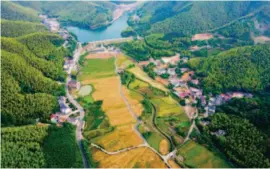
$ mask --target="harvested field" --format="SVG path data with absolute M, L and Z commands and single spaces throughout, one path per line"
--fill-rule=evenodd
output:
M 160 142 L 159 147 L 159 152 L 163 155 L 164 155 L 168 154 L 169 150 L 169 144 L 167 140 L 165 139 L 164 139 Z
M 99 150 L 95 148 L 92 148 L 92 155 L 95 161 L 99 162 L 99 167 L 102 168 L 167 168 L 163 161 L 161 160 L 159 156 L 154 153 L 153 151 L 148 148 L 142 147 L 125 152 L 114 155 L 110 155 L 106 154 Z
M 164 91 L 168 91 L 168 89 L 166 88 L 161 84 L 152 79 L 144 72 L 138 67 L 135 67 L 127 70 L 132 73 L 139 79 L 148 83 L 152 86 L 159 89 Z
M 228 168 L 233 167 L 228 163 L 227 163 L 225 159 L 223 159 L 217 155 L 210 151 L 206 148 L 205 147 L 200 145 L 193 141 L 189 141 L 179 148 L 177 154 L 179 154 L 184 157 L 184 164 L 185 164 L 193 168 Z
M 89 59 L 107 59 L 113 57 L 115 54 L 115 52 L 100 52 L 98 53 L 91 53 L 89 54 L 84 58 Z
M 208 40 L 214 37 L 213 36 L 213 35 L 208 33 L 205 33 L 201 34 L 196 34 L 192 37 L 192 41 L 201 40 L 201 41 L 204 40 Z
M 137 133 L 135 133 L 133 129 L 134 125 L 130 124 L 129 125 L 119 126 L 112 132 L 100 137 L 98 137 L 92 140 L 92 141 L 101 146 L 108 151 L 115 151 L 133 146 L 136 146 L 143 143 L 143 141 L 139 136 Z

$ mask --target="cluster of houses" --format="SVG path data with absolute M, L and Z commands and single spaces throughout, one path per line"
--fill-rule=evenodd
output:
M 70 80 L 68 83 L 68 88 L 72 90 L 72 89 L 79 90 L 81 86 L 80 82 L 79 82 L 75 80 Z
M 64 69 L 66 72 L 70 72 L 72 68 L 72 66 L 74 63 L 73 59 L 67 58 L 65 58 L 64 65 Z
M 60 25 L 55 18 L 49 18 L 45 15 L 39 15 L 39 17 L 43 20 L 43 24 L 52 32 L 58 32 L 59 28 L 60 30 Z
M 173 90 L 175 95 L 182 99 L 184 99 L 187 104 L 197 104 L 199 100 L 202 107 L 203 105 L 205 112 L 203 117 L 207 117 L 210 115 L 214 114 L 216 110 L 216 106 L 223 104 L 230 100 L 230 99 L 235 98 L 252 97 L 252 94 L 240 92 L 233 92 L 225 93 L 218 95 L 214 97 L 210 97 L 207 102 L 206 97 L 207 96 L 203 95 L 203 90 L 198 88 L 189 86 L 188 83 L 192 83 L 195 87 L 199 84 L 199 80 L 193 78 L 194 72 L 189 70 L 188 68 L 181 68 L 182 77 L 178 77 L 175 71 L 177 69 L 168 65 L 176 65 L 180 61 L 184 63 L 188 62 L 188 58 L 184 57 L 185 58 L 181 58 L 177 55 L 172 57 L 162 57 L 161 60 L 155 60 L 152 58 L 148 61 L 141 62 L 138 64 L 142 66 L 147 65 L 152 62 L 155 66 L 154 70 L 157 75 L 169 74 L 169 78 L 168 78 L 167 82 L 173 86 Z M 215 134 L 219 135 L 223 135 L 224 133 L 223 131 L 218 131 L 220 132 Z
M 214 97 L 210 97 L 209 100 L 208 104 L 205 106 L 205 110 L 204 117 L 208 117 L 210 115 L 214 114 L 216 110 L 216 106 L 218 106 L 223 104 L 227 102 L 233 98 L 242 98 L 244 97 L 249 98 L 253 97 L 253 95 L 249 93 L 239 92 L 229 92 L 227 93 L 223 93 Z
M 74 113 L 70 107 L 69 106 L 67 102 L 67 98 L 63 96 L 61 96 L 58 98 L 58 102 L 60 107 L 60 112 L 56 112 L 55 114 L 51 114 L 50 119 L 52 123 L 55 123 L 60 125 L 65 122 L 67 121 L 75 125 L 78 123 L 78 119 L 76 118 L 69 117 L 70 114 L 73 113 Z

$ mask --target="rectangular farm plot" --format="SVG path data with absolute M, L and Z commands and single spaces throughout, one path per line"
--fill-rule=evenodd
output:
M 84 58 L 89 59 L 106 59 L 111 58 L 117 53 L 111 52 L 100 52 L 98 53 L 91 53 L 89 54 Z
M 79 80 L 81 81 L 98 78 L 102 78 L 106 77 L 115 76 L 114 58 L 110 58 L 106 59 L 87 59 L 81 69 L 81 71 L 78 77 Z
M 139 145 L 143 143 L 143 141 L 139 136 L 134 130 L 134 125 L 126 125 L 122 126 L 119 126 L 113 131 L 103 136 L 95 138 L 92 141 L 101 146 L 108 151 L 115 151 L 130 147 Z
M 223 159 L 217 155 L 210 151 L 206 148 L 200 145 L 193 141 L 189 141 L 179 148 L 177 154 L 180 154 L 184 159 L 184 164 L 185 164 L 190 167 L 195 168 L 228 168 L 233 167 Z
M 92 153 L 94 160 L 98 162 L 100 168 L 167 168 L 165 164 L 158 155 L 154 153 L 151 149 L 145 147 L 141 147 L 141 148 L 132 149 L 132 150 L 113 155 L 109 155 L 95 148 L 92 149 Z
M 119 77 L 115 76 L 99 79 L 94 79 L 90 81 L 89 82 L 94 86 L 95 90 L 92 95 L 95 101 L 96 100 L 103 100 L 102 109 L 106 114 L 109 119 L 111 125 L 115 126 L 116 125 L 121 125 L 129 123 L 135 123 L 135 120 L 129 111 L 120 93 L 120 81 Z

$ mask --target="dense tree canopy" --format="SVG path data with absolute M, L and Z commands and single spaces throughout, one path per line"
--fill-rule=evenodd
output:
M 222 52 L 216 56 L 208 57 L 210 58 L 201 59 L 201 63 L 191 64 L 189 65 L 197 65 L 197 67 L 194 67 L 197 71 L 202 77 L 203 86 L 206 92 L 220 93 L 218 92 L 229 90 L 236 90 L 257 91 L 264 90 L 269 87 L 270 79 L 270 72 L 269 74 L 270 66 L 270 45 L 258 45 L 256 46 L 250 46 L 235 48 L 228 51 Z M 195 59 L 190 62 L 196 61 Z
M 13 20 L 32 21 L 30 22 L 39 22 L 40 20 L 38 16 L 38 12 L 30 8 L 24 7 L 13 2 L 10 1 L 6 2 L 8 1 L 1 3 L 1 17 L 2 19 Z
M 36 119 L 43 121 L 47 121 L 50 114 L 56 111 L 58 107 L 57 96 L 65 94 L 64 86 L 60 84 L 56 81 L 64 81 L 65 77 L 65 74 L 63 70 L 63 58 L 66 52 L 60 45 L 64 42 L 58 35 L 43 32 L 35 33 L 30 33 L 35 30 L 23 31 L 20 34 L 15 34 L 11 30 L 9 36 L 20 36 L 16 38 L 1 38 L 1 84 L 2 88 L 1 93 L 2 96 L 1 103 L 2 110 L 1 115 L 2 126 L 27 124 L 34 123 Z M 32 28 L 33 24 L 28 22 L 16 21 L 3 21 L 11 24 L 12 30 L 16 31 L 19 27 L 23 25 L 23 28 Z M 31 26 L 25 26 L 29 24 Z
M 6 37 L 16 37 L 32 33 L 39 32 L 44 32 L 48 30 L 42 24 L 38 23 L 29 22 L 23 21 L 15 21 L 5 20 L 1 20 L 1 36 Z
M 234 115 L 227 115 L 223 113 L 215 113 L 211 118 L 211 123 L 209 127 L 210 131 L 214 132 L 219 130 L 223 130 L 227 133 L 223 136 L 218 136 L 215 138 L 218 142 L 219 145 L 226 154 L 230 160 L 234 162 L 240 167 L 248 167 L 269 168 L 270 164 L 269 159 L 265 157 L 266 149 L 267 144 L 265 135 L 258 131 L 256 127 L 247 120 L 241 118 Z
M 88 1 L 80 2 L 74 2 L 70 1 L 64 2 L 65 1 L 59 2 L 50 2 L 46 1 L 34 2 L 19 1 L 15 3 L 17 3 L 23 6 L 28 7 L 34 9 L 39 12 L 44 13 L 51 17 L 57 17 L 60 22 L 65 25 L 71 25 L 94 29 L 102 27 L 108 24 L 112 19 L 112 11 L 116 8 L 116 4 L 111 2 L 104 2 L 100 1 L 94 2 L 86 2 Z
M 265 3 L 257 2 L 177 2 L 172 1 L 168 2 L 149 2 L 144 5 L 136 14 L 140 17 L 140 21 L 132 21 L 133 18 L 131 17 L 129 22 L 138 32 L 142 34 L 149 33 L 177 33 L 181 36 L 182 35 L 186 35 L 198 33 L 218 28 L 235 20 L 236 19 L 249 14 L 257 10 L 263 10 L 261 5 L 270 4 L 266 2 Z
M 75 138 L 75 128 L 70 124 L 65 124 L 60 128 L 55 126 L 41 125 L 42 126 L 34 125 L 30 125 L 18 127 L 12 127 L 2 128 L 1 133 L 1 139 L 2 137 L 1 146 L 1 167 L 4 168 L 60 168 L 64 167 L 69 168 L 78 168 L 82 167 L 82 160 L 78 145 L 77 144 Z

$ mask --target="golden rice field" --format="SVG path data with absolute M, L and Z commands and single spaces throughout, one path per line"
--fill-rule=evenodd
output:
M 92 94 L 92 96 L 95 101 L 99 100 L 103 100 L 102 108 L 109 120 L 111 125 L 115 127 L 113 131 L 102 136 L 97 137 L 91 140 L 93 142 L 101 146 L 108 151 L 115 151 L 129 147 L 140 145 L 144 142 L 133 129 L 136 121 L 132 115 L 130 114 L 124 101 L 120 94 L 120 87 L 122 88 L 123 92 L 127 99 L 132 105 L 132 109 L 139 116 L 142 111 L 142 106 L 140 103 L 142 96 L 134 92 L 128 90 L 120 85 L 120 78 L 114 74 L 114 61 L 112 57 L 108 59 L 88 59 L 86 63 L 81 70 L 79 77 L 83 85 L 87 85 L 91 84 L 95 90 Z M 108 155 L 94 148 L 92 154 L 95 160 L 99 162 L 99 167 L 124 167 L 128 168 L 135 167 L 157 167 L 159 168 L 166 167 L 162 161 L 152 150 L 145 148 L 140 148 L 116 155 Z M 122 60 L 124 64 L 128 61 Z
M 114 155 L 109 155 L 95 148 L 93 148 L 92 153 L 92 155 L 95 161 L 99 162 L 99 167 L 102 168 L 167 168 L 165 164 L 160 158 L 160 157 L 151 150 L 150 149 L 145 147 L 141 147 L 141 148 L 132 149 L 132 150 Z
M 101 146 L 108 151 L 115 151 L 129 147 L 136 146 L 143 143 L 143 141 L 139 136 L 137 133 L 135 133 L 133 129 L 134 125 L 135 124 L 129 124 L 131 125 L 118 126 L 114 131 L 107 134 L 103 136 L 95 138 L 94 140 L 91 140 L 95 143 Z
M 170 159 L 171 160 L 168 160 L 169 165 L 173 168 L 181 168 L 174 160 Z
M 99 79 L 95 79 L 84 81 L 83 80 L 83 84 L 91 84 L 94 86 L 95 90 L 92 95 L 95 101 L 96 100 L 103 100 L 102 108 L 105 112 L 111 124 L 114 126 L 132 123 L 135 123 L 135 119 L 132 116 L 128 110 L 126 105 L 123 99 L 120 94 L 119 77 L 115 76 L 104 78 Z

